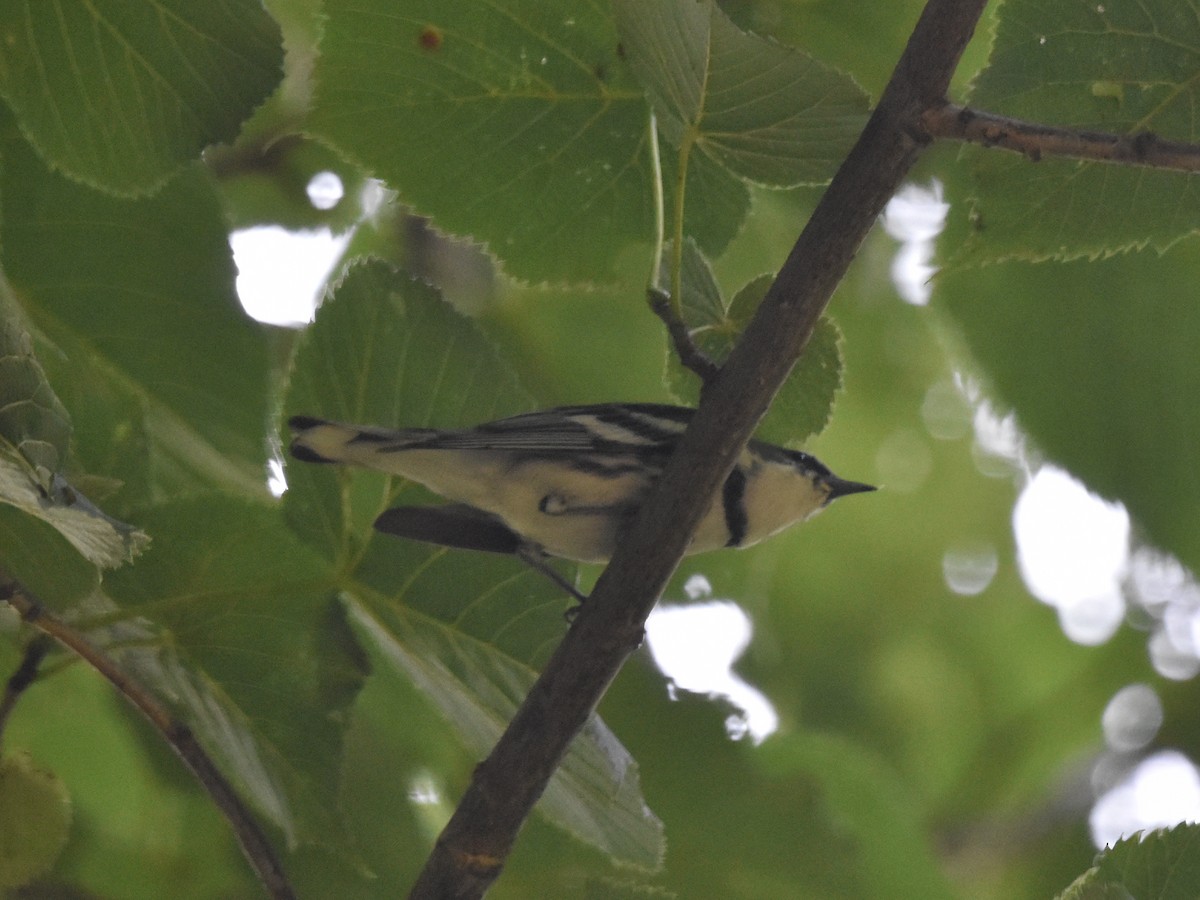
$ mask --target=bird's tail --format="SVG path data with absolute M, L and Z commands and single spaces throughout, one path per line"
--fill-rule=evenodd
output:
M 345 424 L 298 414 L 287 421 L 293 435 L 290 450 L 293 457 L 304 462 L 321 463 L 354 463 L 371 465 L 381 451 L 395 451 L 420 444 L 438 433 L 430 429 L 408 429 L 398 430 Z

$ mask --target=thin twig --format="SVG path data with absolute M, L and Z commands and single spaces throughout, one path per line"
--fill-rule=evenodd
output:
M 24 620 L 86 661 L 113 685 L 124 697 L 148 719 L 192 772 L 230 824 L 243 852 L 269 895 L 276 900 L 293 900 L 296 896 L 273 848 L 232 786 L 212 761 L 189 728 L 177 719 L 139 682 L 118 666 L 112 658 L 94 645 L 82 634 L 47 610 L 24 586 L 0 572 L 0 599 L 12 606 Z
M 576 735 L 629 654 L 640 644 L 645 620 L 680 559 L 696 527 L 772 399 L 791 370 L 859 246 L 929 138 L 920 125 L 921 113 L 944 99 L 951 75 L 987 0 L 930 0 L 864 132 L 836 175 L 743 336 L 706 392 L 689 428 L 585 604 L 489 757 L 477 767 L 472 781 L 435 846 L 409 897 L 419 900 L 479 898 L 500 873 L 519 830 Z
M 699 348 L 693 340 L 686 324 L 676 312 L 667 295 L 659 289 L 652 287 L 647 290 L 648 301 L 651 309 L 663 322 L 667 329 L 681 364 L 692 371 L 700 378 L 703 385 L 708 385 L 720 371 L 720 367 Z
M 1200 172 L 1200 145 L 1164 140 L 1148 131 L 1125 135 L 1051 126 L 1007 117 L 948 103 L 926 110 L 921 122 L 932 136 L 974 143 L 1020 153 L 1035 162 L 1047 157 L 1059 157 L 1188 172 Z
M 36 678 L 42 661 L 53 645 L 53 641 L 45 635 L 38 635 L 27 643 L 21 663 L 7 681 L 3 695 L 0 699 L 0 748 L 2 748 L 5 728 L 10 715 L 20 697 Z

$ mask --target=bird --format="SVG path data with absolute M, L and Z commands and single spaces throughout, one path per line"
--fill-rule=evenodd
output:
M 585 563 L 607 563 L 623 533 L 658 478 L 696 411 L 692 408 L 650 403 L 612 403 L 560 407 L 517 415 L 465 429 L 388 428 L 347 424 L 302 414 L 289 418 L 291 456 L 300 461 L 361 466 L 418 482 L 451 503 L 440 506 L 399 507 L 383 511 L 374 524 L 379 531 L 453 547 L 516 554 L 529 561 L 547 556 Z M 688 554 L 728 547 L 749 547 L 814 514 L 841 496 L 875 490 L 874 486 L 841 478 L 810 454 L 752 439 L 744 448 L 690 542 Z

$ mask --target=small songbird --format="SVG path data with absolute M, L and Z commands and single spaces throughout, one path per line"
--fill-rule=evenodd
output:
M 693 408 L 637 403 L 563 407 L 519 415 L 463 430 L 390 429 L 342 424 L 302 415 L 290 418 L 292 456 L 301 461 L 358 465 L 410 479 L 453 502 L 448 506 L 402 507 L 384 512 L 374 524 L 382 531 L 445 545 L 526 555 L 529 551 L 581 562 L 606 562 L 614 551 L 618 538 L 646 497 L 694 414 Z M 693 537 L 688 554 L 720 548 L 750 546 L 808 517 L 843 495 L 874 490 L 872 486 L 839 478 L 812 455 L 753 440 L 745 448 Z

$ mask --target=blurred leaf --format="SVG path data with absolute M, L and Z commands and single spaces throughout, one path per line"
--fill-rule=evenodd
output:
M 24 586 L 49 608 L 55 611 L 65 611 L 90 594 L 99 584 L 99 569 L 76 551 L 61 532 L 42 518 L 33 516 L 13 505 L 0 502 L 0 569 Z
M 154 471 L 127 475 L 160 486 L 173 478 L 223 486 L 261 495 L 264 491 L 267 354 L 264 332 L 243 313 L 234 290 L 234 268 L 223 219 L 212 185 L 200 170 L 186 171 L 152 199 L 116 200 L 47 171 L 23 142 L 13 139 L 4 144 L 1 187 L 5 212 L 0 239 L 0 258 L 35 338 L 49 342 L 40 354 L 48 368 L 55 368 L 55 389 L 86 407 L 93 391 L 121 410 L 122 420 L 102 422 L 103 435 L 91 430 L 79 435 L 81 457 L 111 459 L 111 450 L 140 432 L 150 442 Z
M 138 564 L 106 577 L 105 588 L 122 609 L 143 616 L 163 631 L 146 631 L 133 624 L 115 626 L 110 637 L 126 665 L 180 709 L 224 771 L 234 776 L 258 808 L 286 835 L 288 842 L 324 842 L 349 848 L 337 808 L 341 745 L 349 708 L 365 674 L 365 665 L 330 589 L 327 564 L 289 532 L 274 509 L 216 495 L 168 503 L 146 512 L 142 521 L 156 536 L 155 545 Z
M 0 0 L 0 43 L 7 49 L 0 57 L 0 91 L 14 110 L 24 133 L 50 167 L 88 185 L 121 195 L 153 193 L 207 145 L 234 139 L 242 121 L 267 97 L 280 80 L 283 55 L 279 28 L 255 0 L 218 0 L 199 4 L 183 0 L 129 3 L 124 0 L 95 0 L 89 3 L 48 4 L 37 0 Z
M 264 225 L 296 230 L 327 227 L 336 232 L 344 232 L 363 216 L 360 200 L 366 179 L 331 148 L 299 136 L 270 134 L 264 137 L 266 143 L 214 148 L 205 153 L 205 164 L 219 180 L 232 230 Z M 309 194 L 309 187 L 319 175 L 336 177 L 342 196 L 330 206 L 317 207 Z
M 1191 403 L 1173 403 L 1165 415 L 1163 399 L 1200 396 L 1200 368 L 1196 364 L 1196 347 L 1200 345 L 1200 315 L 1193 297 L 1200 273 L 1194 246 L 1188 243 L 1162 257 L 1146 252 L 1093 263 L 1043 264 L 1010 263 L 977 271 L 948 273 L 938 279 L 936 301 L 951 315 L 998 397 L 1014 409 L 1021 424 L 1047 456 L 1069 469 L 1102 496 L 1122 501 L 1150 540 L 1196 570 L 1200 569 L 1200 484 L 1194 475 L 1200 468 L 1200 408 Z
M 1059 900 L 1115 900 L 1132 897 L 1138 900 L 1188 900 L 1200 895 L 1200 826 L 1187 824 L 1168 829 L 1160 829 L 1121 840 L 1098 856 L 1096 865 L 1082 876 L 1059 896 Z
M 52 769 L 69 787 L 74 813 L 68 844 L 53 870 L 38 886 L 46 893 L 29 895 L 65 900 L 72 898 L 120 897 L 124 900 L 160 900 L 164 897 L 192 900 L 259 896 L 262 890 L 230 836 L 229 825 L 174 754 L 103 678 L 84 665 L 60 667 L 47 664 L 45 674 L 27 694 L 5 729 L 5 746 L 27 749 L 37 762 Z M 17 665 L 16 655 L 0 640 L 0 671 L 8 673 Z
M 285 509 L 297 532 L 335 557 L 354 621 L 396 669 L 410 678 L 453 725 L 473 754 L 485 755 L 508 722 L 564 626 L 562 616 L 568 598 L 513 558 L 452 551 L 375 534 L 370 523 L 387 507 L 430 500 L 422 489 L 379 473 L 291 463 Z M 376 261 L 351 268 L 300 343 L 284 408 L 287 413 L 308 413 L 347 421 L 419 427 L 474 424 L 527 409 L 529 401 L 506 366 L 468 320 L 453 312 L 432 289 Z M 538 808 L 556 824 L 618 859 L 653 869 L 661 859 L 661 826 L 640 797 L 634 761 L 599 721 L 594 719 L 574 746 Z
M 1148 131 L 1175 141 L 1197 141 L 1200 133 L 1194 111 L 1200 96 L 1197 91 L 1195 44 L 1200 41 L 1200 24 L 1192 7 L 1172 0 L 1152 0 L 1142 3 L 1046 3 L 1041 0 L 1012 0 L 1002 4 L 991 61 L 980 75 L 970 98 L 972 106 L 1029 120 L 1076 129 L 1132 134 Z M 1200 179 L 1179 173 L 1065 160 L 1046 160 L 1035 166 L 1018 155 L 973 150 L 968 155 L 975 169 L 976 191 L 972 201 L 978 222 L 976 236 L 963 248 L 964 261 L 1096 257 L 1148 245 L 1162 251 L 1200 226 Z
M 69 834 L 72 812 L 69 794 L 65 785 L 55 774 L 38 766 L 26 753 L 8 754 L 0 760 L 0 834 L 4 835 L 3 851 L 0 855 L 0 888 L 16 888 L 25 885 L 50 868 L 61 852 Z
M 835 397 L 841 386 L 840 331 L 830 318 L 822 316 L 799 361 L 775 399 L 759 430 L 759 438 L 789 445 L 802 444 L 823 430 L 831 416 Z M 694 243 L 687 240 L 682 261 L 682 314 L 697 346 L 719 365 L 725 360 L 753 316 L 774 279 L 772 275 L 762 275 L 743 287 L 727 305 L 710 266 Z M 700 384 L 696 375 L 683 367 L 672 348 L 667 355 L 667 383 L 672 394 L 694 407 L 699 402 Z M 661 287 L 667 288 L 668 275 L 664 264 Z
M 904 794 L 899 778 L 877 756 L 841 737 L 803 732 L 772 740 L 763 745 L 764 767 L 773 776 L 803 774 L 815 779 L 824 791 L 831 818 L 852 833 L 857 843 L 857 867 L 866 898 L 918 897 L 929 900 L 956 896 L 939 867 L 932 848 L 921 832 L 911 827 L 918 818 L 914 802 Z
M 695 147 L 742 178 L 776 188 L 828 181 L 866 122 L 867 97 L 852 81 L 801 52 L 739 30 L 712 0 L 614 0 L 618 31 L 630 63 L 649 94 L 665 136 L 678 148 Z

